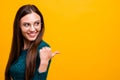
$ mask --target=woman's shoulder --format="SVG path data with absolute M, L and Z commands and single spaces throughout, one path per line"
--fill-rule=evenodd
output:
M 50 46 L 46 41 L 42 40 L 39 45 L 38 48 L 38 50 L 42 48 L 43 47 L 50 47 Z

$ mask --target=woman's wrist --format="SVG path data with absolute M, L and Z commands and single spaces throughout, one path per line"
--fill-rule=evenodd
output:
M 41 61 L 40 64 L 39 68 L 39 72 L 46 72 L 48 65 L 48 61 Z
M 42 65 L 48 65 L 48 62 L 50 61 L 45 60 L 41 60 L 40 63 Z

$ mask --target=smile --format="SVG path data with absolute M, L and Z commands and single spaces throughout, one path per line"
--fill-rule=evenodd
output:
M 37 32 L 32 32 L 27 34 L 31 37 L 35 37 L 37 34 Z

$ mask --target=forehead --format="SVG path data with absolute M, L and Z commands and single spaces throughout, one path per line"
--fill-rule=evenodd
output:
M 33 22 L 41 19 L 39 15 L 37 13 L 33 12 L 31 13 L 26 15 L 19 20 L 22 22 Z

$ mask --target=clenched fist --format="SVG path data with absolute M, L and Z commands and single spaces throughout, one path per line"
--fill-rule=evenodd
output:
M 49 60 L 54 56 L 60 52 L 56 51 L 52 53 L 52 52 L 51 48 L 47 47 L 42 47 L 44 48 L 40 49 L 39 53 L 40 55 L 40 59 L 39 72 L 43 72 L 46 71 L 48 64 Z

